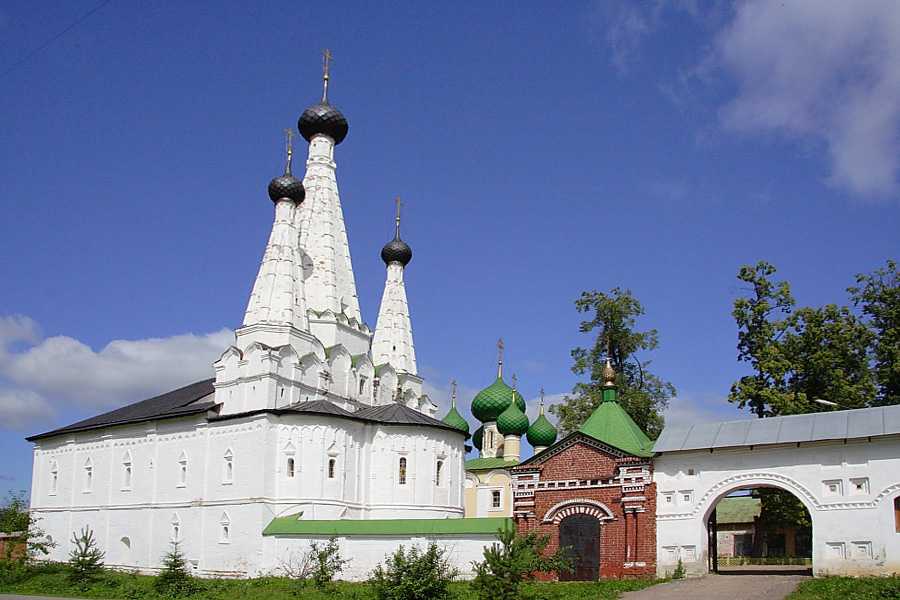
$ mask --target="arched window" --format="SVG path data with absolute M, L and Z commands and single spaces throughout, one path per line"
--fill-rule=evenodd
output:
M 55 460 L 50 462 L 50 494 L 56 494 L 58 486 L 58 465 Z
M 120 539 L 120 541 L 125 549 L 127 551 L 126 552 L 131 550 L 131 541 L 129 537 L 125 536 Z
M 492 429 L 490 432 L 489 430 L 489 441 L 488 448 L 491 449 L 494 447 L 494 433 Z
M 328 462 L 328 479 L 335 479 L 336 462 L 336 458 L 331 457 Z
M 226 451 L 223 457 L 223 484 L 229 484 L 233 482 L 234 469 L 233 458 L 233 452 L 229 447 Z
M 407 467 L 407 460 L 404 456 L 399 459 L 399 465 L 398 482 L 401 486 L 406 484 Z
M 180 539 L 181 529 L 181 521 L 177 513 L 174 513 L 171 521 L 172 541 L 175 542 L 179 542 L 181 538 Z
M 287 459 L 287 466 L 286 473 L 288 478 L 293 478 L 295 474 L 295 460 L 292 456 Z
M 441 460 L 437 460 L 435 470 L 435 485 L 440 486 L 441 484 L 441 477 L 442 473 L 443 461 Z
M 364 376 L 360 376 L 359 383 L 359 394 L 358 392 L 359 397 L 364 397 L 365 391 L 366 381 L 366 377 Z
M 183 450 L 178 461 L 179 476 L 178 483 L 178 487 L 182 487 L 186 486 L 187 481 L 188 469 L 188 459 L 186 454 Z
M 896 497 L 894 500 L 895 524 L 895 531 L 900 534 L 900 496 Z
M 220 524 L 221 528 L 220 533 L 220 543 L 230 543 L 230 519 L 227 513 L 223 512 L 220 519 Z
M 92 489 L 93 479 L 93 465 L 90 457 L 85 460 L 84 466 L 84 491 L 89 493 Z
M 126 451 L 122 459 L 122 466 L 123 470 L 122 477 L 122 487 L 126 490 L 130 490 L 132 486 L 132 478 L 133 474 L 132 457 L 130 451 Z

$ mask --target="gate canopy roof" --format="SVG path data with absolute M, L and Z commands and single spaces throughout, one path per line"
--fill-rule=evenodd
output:
M 667 426 L 656 441 L 653 449 L 655 453 L 704 449 L 861 438 L 896 434 L 900 434 L 900 405 L 765 418 L 675 426 Z

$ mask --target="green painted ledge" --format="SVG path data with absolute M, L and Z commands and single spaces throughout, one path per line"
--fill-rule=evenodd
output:
M 282 535 L 359 535 L 380 536 L 449 535 L 468 535 L 472 534 L 489 535 L 496 534 L 499 529 L 512 526 L 512 520 L 506 517 L 472 518 L 416 519 L 328 520 L 302 520 L 295 515 L 274 518 L 263 531 L 263 536 Z

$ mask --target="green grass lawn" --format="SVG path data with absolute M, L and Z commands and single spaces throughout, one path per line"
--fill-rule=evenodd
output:
M 79 597 L 114 600 L 171 600 L 156 593 L 153 586 L 154 577 L 113 572 L 108 572 L 86 589 L 79 589 L 68 583 L 66 567 L 58 565 L 47 565 L 31 570 L 28 576 L 14 583 L 0 583 L 0 593 Z M 269 577 L 243 580 L 199 579 L 200 591 L 189 597 L 193 600 L 375 600 L 371 588 L 365 583 L 336 582 L 331 590 L 321 591 L 310 585 L 302 585 L 291 579 Z M 552 582 L 530 583 L 523 586 L 521 596 L 522 600 L 613 600 L 626 591 L 637 590 L 656 584 L 655 580 L 608 580 L 597 582 L 576 582 L 566 583 Z M 453 598 L 460 600 L 477 598 L 466 582 L 459 582 L 452 585 Z
M 860 578 L 844 577 L 822 577 L 806 581 L 800 584 L 795 592 L 788 596 L 788 600 L 877 600 L 900 599 L 900 576 L 895 576 L 889 577 L 864 577 Z

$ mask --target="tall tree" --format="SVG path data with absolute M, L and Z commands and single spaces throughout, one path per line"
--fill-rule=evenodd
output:
M 814 412 L 824 410 L 815 400 L 828 400 L 846 408 L 864 407 L 871 403 L 875 391 L 867 354 L 873 336 L 864 323 L 847 308 L 831 304 L 820 307 L 804 307 L 797 309 L 788 282 L 772 280 L 776 270 L 770 263 L 760 262 L 753 266 L 743 266 L 737 277 L 752 286 L 750 295 L 735 300 L 733 313 L 738 327 L 738 359 L 751 364 L 753 374 L 742 377 L 732 385 L 729 400 L 738 404 L 740 408 L 748 407 L 759 417 Z
M 900 275 L 895 261 L 888 260 L 886 266 L 876 270 L 870 274 L 857 274 L 856 285 L 848 288 L 850 294 L 855 306 L 860 309 L 872 335 L 871 355 L 875 380 L 878 388 L 874 405 L 887 405 L 900 404 Z
M 743 408 L 748 407 L 758 417 L 772 416 L 784 402 L 785 378 L 789 365 L 781 350 L 780 341 L 786 328 L 784 321 L 777 316 L 790 314 L 795 304 L 788 282 L 777 282 L 770 279 L 776 272 L 775 266 L 761 260 L 754 266 L 742 266 L 737 279 L 750 285 L 750 296 L 736 299 L 732 313 L 738 326 L 738 360 L 750 363 L 754 373 L 743 377 L 732 385 L 728 400 Z
M 616 287 L 609 292 L 585 291 L 575 303 L 579 313 L 588 313 L 591 318 L 581 322 L 579 329 L 582 333 L 594 334 L 593 343 L 588 347 L 577 347 L 571 351 L 574 362 L 571 370 L 578 375 L 587 375 L 589 380 L 575 384 L 572 394 L 565 397 L 562 403 L 550 407 L 550 411 L 558 417 L 560 430 L 565 434 L 577 430 L 600 403 L 603 380 L 602 370 L 608 355 L 617 373 L 618 401 L 640 427 L 654 440 L 663 428 L 662 412 L 676 392 L 674 385 L 649 372 L 650 361 L 642 361 L 635 356 L 637 352 L 654 350 L 658 345 L 658 332 L 654 329 L 639 332 L 636 328 L 637 318 L 644 315 L 644 308 L 630 291 Z

